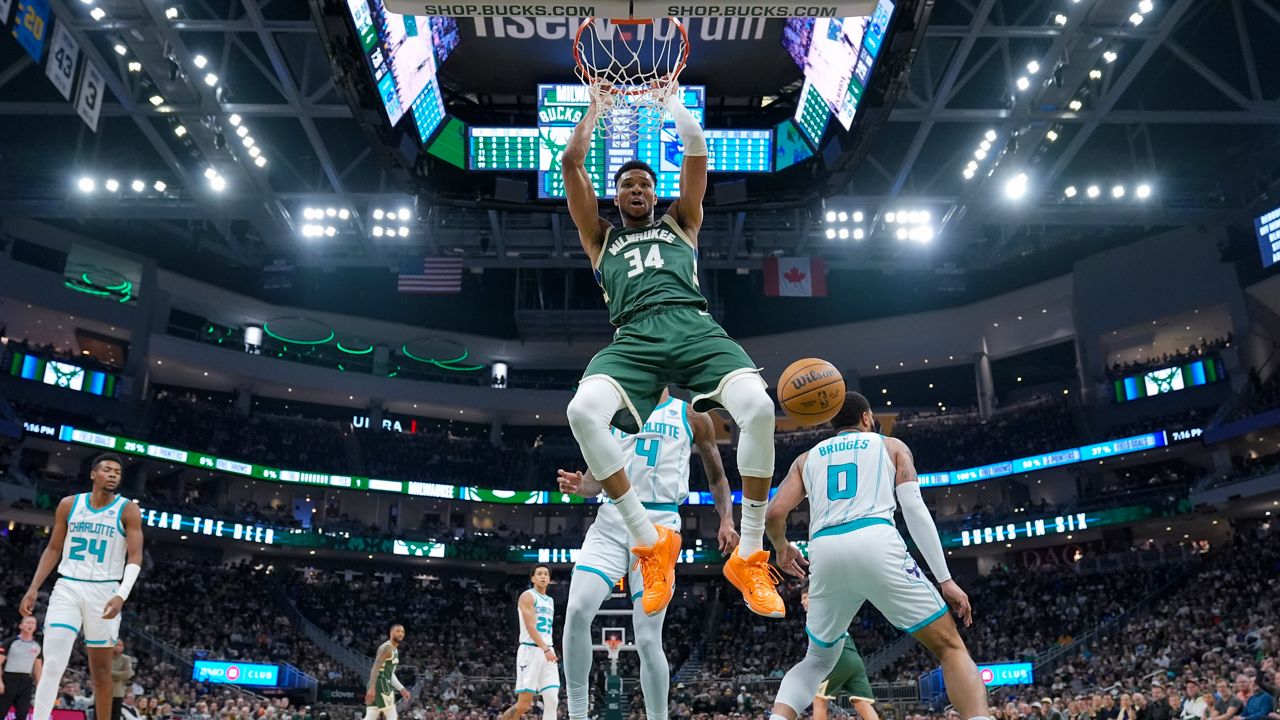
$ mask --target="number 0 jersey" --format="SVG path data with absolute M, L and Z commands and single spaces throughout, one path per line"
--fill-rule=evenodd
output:
M 554 600 L 549 595 L 544 595 L 531 588 L 525 592 L 531 593 L 534 600 L 535 628 L 546 643 L 552 644 L 552 637 L 554 614 Z M 536 645 L 535 639 L 531 637 L 517 606 L 517 617 L 520 634 L 520 644 L 525 645 Z
M 896 505 L 894 494 L 896 468 L 886 449 L 883 436 L 876 433 L 845 432 L 819 443 L 810 450 L 802 471 L 802 477 L 810 505 L 810 539 L 852 530 L 870 521 L 874 523 L 885 522 L 892 525 Z
M 127 557 L 125 534 L 122 517 L 127 499 L 120 495 L 104 508 L 94 509 L 91 505 L 89 492 L 74 496 L 73 505 L 67 520 L 67 532 L 58 571 L 61 576 L 84 581 L 118 581 L 122 579 Z
M 640 227 L 614 227 L 607 232 L 600 255 L 595 261 L 595 277 L 602 290 L 612 325 L 623 326 L 642 309 L 661 305 L 679 305 L 692 306 L 705 311 L 708 305 L 700 290 L 697 274 L 697 249 L 670 215 L 664 215 L 653 224 Z

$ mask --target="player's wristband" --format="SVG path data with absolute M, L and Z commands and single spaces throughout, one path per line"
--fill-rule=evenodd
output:
M 127 600 L 141 571 L 140 565 L 134 564 L 127 564 L 124 570 L 123 577 L 118 588 L 114 594 L 123 600 Z

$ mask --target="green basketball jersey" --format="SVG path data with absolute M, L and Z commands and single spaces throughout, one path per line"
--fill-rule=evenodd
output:
M 392 681 L 392 676 L 394 675 L 398 665 L 399 659 L 398 649 L 392 646 L 390 656 L 386 659 L 378 673 L 376 684 L 376 691 L 378 695 L 392 695 L 395 691 Z
M 614 227 L 607 232 L 601 253 L 595 264 L 595 277 L 602 290 L 612 323 L 616 326 L 624 325 L 641 310 L 660 305 L 692 306 L 704 311 L 708 305 L 700 290 L 697 272 L 697 250 L 671 216 L 665 214 L 655 223 L 640 227 Z

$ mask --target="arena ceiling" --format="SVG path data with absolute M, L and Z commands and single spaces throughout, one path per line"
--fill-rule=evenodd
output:
M 949 0 L 935 3 L 899 99 L 842 193 L 826 199 L 826 209 L 865 214 L 866 241 L 830 239 L 815 207 L 711 213 L 702 235 L 704 267 L 757 268 L 763 255 L 822 253 L 834 268 L 896 270 L 937 268 L 986 269 L 1052 247 L 1127 241 L 1165 227 L 1191 224 L 1244 226 L 1280 187 L 1280 8 L 1266 0 Z M 36 218 L 138 252 L 199 276 L 202 268 L 181 266 L 196 251 L 219 254 L 232 264 L 258 268 L 278 257 L 316 267 L 394 267 L 409 254 L 460 254 L 474 267 L 583 267 L 568 214 L 473 207 L 439 207 L 410 224 L 409 238 L 372 238 L 372 211 L 415 205 L 364 130 L 383 118 L 356 110 L 335 84 L 324 25 L 338 14 L 300 0 L 48 0 L 88 60 L 103 71 L 106 99 L 94 133 L 7 31 L 0 47 L 0 217 Z M 351 221 L 334 237 L 304 238 L 300 231 L 306 207 L 348 207 Z M 937 235 L 928 245 L 897 240 L 889 212 L 927 211 Z M 972 179 L 964 172 L 987 137 L 995 137 Z M 1025 172 L 1025 198 L 1011 199 L 1009 184 Z M 511 102 L 480 90 L 469 102 Z M 82 177 L 95 179 L 95 193 L 77 189 Z M 109 177 L 123 185 L 113 194 L 101 187 Z M 1151 197 L 1137 198 L 1138 186 L 1149 185 Z M 1087 198 L 1089 185 L 1100 187 L 1100 198 Z

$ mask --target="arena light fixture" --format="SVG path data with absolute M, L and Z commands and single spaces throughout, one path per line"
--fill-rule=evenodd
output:
M 997 137 L 997 132 L 993 129 L 988 129 L 985 134 L 984 137 L 986 140 L 994 142 Z
M 1153 11 L 1154 9 L 1154 3 L 1150 0 L 1140 0 L 1138 7 L 1139 12 L 1145 15 Z
M 220 176 L 215 174 L 215 176 L 209 180 L 211 188 L 216 192 L 220 192 L 224 191 L 226 187 L 226 180 Z
M 1026 173 L 1019 173 L 1005 182 L 1004 191 L 1006 197 L 1016 200 L 1023 198 L 1026 194 L 1028 182 L 1028 178 Z
M 849 217 L 848 213 L 844 211 L 840 211 L 837 216 L 840 223 L 848 222 Z
M 399 236 L 402 238 L 406 238 L 409 236 L 410 232 L 409 228 L 405 226 L 401 226 L 398 231 Z
M 972 179 L 975 174 L 975 170 L 967 168 L 963 171 L 963 175 L 966 180 Z
M 865 230 L 860 227 L 854 229 L 853 234 L 853 240 L 863 240 L 865 237 Z
M 337 229 L 333 226 L 326 226 L 324 232 L 327 237 L 333 237 L 336 235 Z
M 260 148 L 256 145 L 248 149 L 249 155 L 254 158 L 258 158 L 260 156 L 261 152 Z
M 344 220 L 348 220 L 350 217 L 350 211 L 346 208 L 341 208 L 338 213 L 339 219 Z
M 149 97 L 149 102 L 154 106 L 158 107 L 164 104 L 164 99 L 160 94 L 154 94 Z
M 1103 53 L 1102 57 L 1107 64 L 1114 63 L 1118 58 L 1118 54 L 1113 50 L 1108 50 Z
M 1140 13 L 1134 12 L 1129 18 L 1129 22 L 1135 27 L 1140 26 L 1145 18 Z
M 909 236 L 909 230 L 904 227 L 897 229 L 896 234 L 896 238 L 901 241 L 902 240 L 907 240 Z
M 837 215 L 835 211 L 829 210 L 825 214 L 825 218 L 826 222 L 830 223 L 836 221 Z
M 197 69 L 204 69 L 208 63 L 208 59 L 204 56 L 200 54 L 194 55 L 193 62 Z
M 1026 91 L 1030 86 L 1030 81 L 1026 76 L 1022 76 L 1017 79 L 1016 84 L 1019 91 Z
M 383 219 L 384 215 L 384 211 L 380 208 L 375 208 L 372 212 L 372 216 L 374 220 L 379 221 Z M 828 221 L 832 221 L 834 218 L 832 213 L 829 213 Z
M 102 8 L 98 7 L 91 8 L 89 15 L 96 21 L 100 22 L 106 17 L 106 12 Z
M 228 120 L 232 126 L 238 126 L 242 123 L 242 118 L 237 114 L 233 114 L 229 116 Z
M 1065 188 L 1064 193 L 1065 197 L 1070 198 L 1074 198 L 1078 193 L 1077 189 L 1074 185 L 1070 185 Z
M 187 133 L 187 129 L 182 125 L 177 125 L 174 129 L 174 134 L 180 138 L 184 137 Z
M 209 73 L 204 76 L 204 81 L 207 86 L 212 87 L 216 86 L 218 83 L 218 76 L 213 73 Z
M 1089 71 L 1089 78 L 1096 81 L 1102 79 L 1103 72 L 1099 69 L 1095 68 Z
M 211 180 L 218 175 L 217 171 L 214 168 L 210 167 L 205 169 L 203 174 L 205 178 Z
M 120 56 L 124 56 L 129 52 L 126 46 L 120 42 L 116 42 L 113 46 L 113 50 Z
M 1086 196 L 1092 199 L 1099 197 L 1100 193 L 1100 188 L 1096 185 L 1089 185 L 1086 190 Z
M 130 61 L 127 65 L 128 71 L 132 73 L 140 73 L 142 70 L 142 63 L 138 61 Z
M 853 222 L 862 223 L 864 219 L 864 215 L 862 211 L 855 211 L 852 215 Z
M 979 144 L 979 148 L 984 151 L 990 150 L 991 145 L 990 141 L 984 140 Z
M 1111 194 L 1113 198 L 1118 199 L 1123 198 L 1126 192 L 1126 188 L 1122 185 L 1115 185 L 1111 190 Z
M 143 192 L 146 188 L 146 184 L 140 179 L 134 179 L 131 183 L 131 188 L 135 193 L 139 193 Z
M 398 212 L 398 219 L 402 222 L 406 222 L 410 219 L 411 215 L 409 208 L 400 208 Z
M 174 20 L 178 19 L 179 15 L 179 8 L 172 6 L 165 8 L 165 15 L 166 19 L 170 20 Z
M 850 236 L 850 231 L 846 228 L 841 228 L 838 232 L 838 237 L 842 240 L 847 240 Z
M 1146 199 L 1150 197 L 1152 192 L 1150 184 L 1142 183 L 1144 184 L 1139 184 L 1135 190 L 1136 197 L 1140 199 Z
M 1046 133 L 1046 139 L 1051 143 L 1056 142 L 1059 136 L 1055 130 L 1051 129 Z
M 267 163 L 265 156 L 259 156 L 254 159 L 254 165 L 260 168 L 264 167 Z
M 1067 23 L 1067 15 L 1060 13 L 1056 13 L 1053 19 L 1054 24 L 1061 26 L 1065 26 Z
M 236 135 L 242 138 L 248 135 L 248 130 L 247 126 L 242 125 L 236 128 Z
M 156 192 L 161 193 L 165 192 L 167 188 L 167 184 L 161 180 L 156 180 L 153 185 L 153 188 Z
M 886 222 L 891 224 L 896 222 L 896 213 L 892 211 L 886 212 L 885 218 Z
M 974 153 L 974 157 L 979 160 L 984 160 L 987 156 L 988 152 L 979 147 Z
M 1072 99 L 1068 104 L 1069 109 L 1074 112 L 1077 112 L 1081 110 L 1084 104 L 1078 99 Z
M 374 237 L 382 237 L 384 234 L 384 230 L 382 226 L 373 226 L 371 232 Z M 830 240 L 834 235 L 834 230 L 828 229 L 827 233 Z
M 246 136 L 242 138 L 242 144 L 247 148 L 252 148 L 255 144 L 255 139 L 251 136 Z
M 104 188 L 109 192 L 113 193 L 118 191 L 120 186 L 119 182 L 113 178 L 108 178 L 104 184 Z
M 1029 73 L 1034 74 L 1038 73 L 1041 67 L 1037 60 L 1030 60 L 1027 65 L 1027 69 Z

